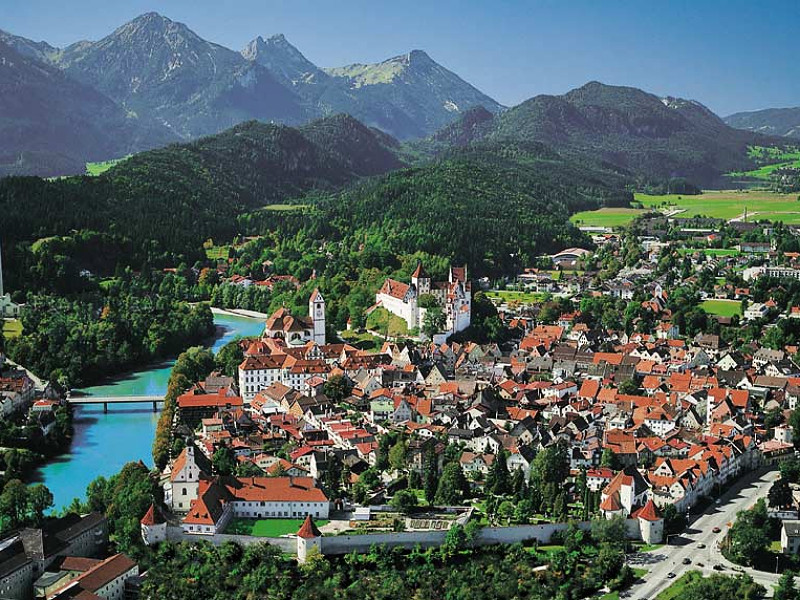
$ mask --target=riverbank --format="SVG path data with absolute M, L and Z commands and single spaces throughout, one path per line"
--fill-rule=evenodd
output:
M 32 474 L 32 480 L 45 483 L 54 495 L 57 510 L 69 504 L 74 497 L 83 498 L 88 484 L 99 475 L 110 476 L 117 472 L 128 462 L 140 460 L 147 465 L 152 465 L 151 449 L 159 414 L 152 411 L 152 403 L 112 405 L 106 415 L 101 406 L 75 406 L 73 412 L 73 442 L 67 452 L 51 460 Z M 174 358 L 150 366 L 106 379 L 99 385 L 83 388 L 81 392 L 88 395 L 125 397 L 136 396 L 165 396 Z M 215 334 L 204 341 L 204 345 L 215 352 L 237 337 L 257 336 L 263 332 L 264 324 L 261 319 L 224 311 L 214 311 Z
M 209 307 L 213 314 L 227 315 L 266 320 L 271 316 L 261 312 L 244 309 L 226 309 L 214 307 Z

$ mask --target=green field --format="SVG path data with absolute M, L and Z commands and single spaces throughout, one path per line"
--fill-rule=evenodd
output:
M 229 534 L 248 535 L 256 537 L 278 537 L 288 534 L 295 534 L 301 526 L 304 520 L 302 519 L 241 519 L 237 518 L 232 520 L 225 530 L 225 533 Z M 319 527 L 326 525 L 329 521 L 327 520 L 315 520 L 315 524 Z
M 575 214 L 570 218 L 571 222 L 578 226 L 589 227 L 619 227 L 627 225 L 637 217 L 645 212 L 644 210 L 631 208 L 602 208 L 594 211 L 583 211 Z
M 18 337 L 22 334 L 22 330 L 23 330 L 21 321 L 17 319 L 10 319 L 8 320 L 3 320 L 3 327 L 2 331 L 3 335 L 6 339 L 10 339 Z
M 114 166 L 130 157 L 128 156 L 125 157 L 101 162 L 86 162 L 86 174 L 92 176 L 97 176 L 105 172 Z
M 670 194 L 672 195 L 661 195 L 635 194 L 635 199 L 646 207 L 680 210 L 684 211 L 674 216 L 681 218 L 703 216 L 715 218 L 730 219 L 740 217 L 747 210 L 749 220 L 765 219 L 782 221 L 788 224 L 800 223 L 800 205 L 797 194 L 783 194 L 760 190 L 749 190 L 747 191 L 712 191 L 693 196 Z
M 742 314 L 742 306 L 741 301 L 735 300 L 706 300 L 698 306 L 707 313 L 716 316 L 729 317 Z
M 685 588 L 690 584 L 702 578 L 702 574 L 698 571 L 689 571 L 674 581 L 670 587 L 660 593 L 656 598 L 656 600 L 676 600 L 682 596 L 685 592 Z
M 519 302 L 527 304 L 533 304 L 542 302 L 546 294 L 535 292 L 526 292 L 506 290 L 492 290 L 485 293 L 491 299 L 499 299 L 504 302 Z

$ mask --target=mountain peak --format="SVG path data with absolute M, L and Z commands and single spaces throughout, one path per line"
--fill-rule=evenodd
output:
M 304 55 L 286 39 L 284 35 L 279 33 L 265 39 L 259 36 L 246 45 L 241 51 L 241 55 L 246 59 L 261 65 L 265 67 L 286 84 L 293 85 L 300 81 L 311 83 L 326 76 L 318 67 L 306 59 Z

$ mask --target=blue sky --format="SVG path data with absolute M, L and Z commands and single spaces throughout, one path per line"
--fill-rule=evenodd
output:
M 591 80 L 638 87 L 662 95 L 669 94 L 699 100 L 723 116 L 736 111 L 782 106 L 800 106 L 800 65 L 797 42 L 800 37 L 800 1 L 796 0 L 584 0 L 391 0 L 68 0 L 4 0 L 0 27 L 17 34 L 61 46 L 82 39 L 98 39 L 139 14 L 153 10 L 188 25 L 202 37 L 238 50 L 254 37 L 282 33 L 312 61 L 320 66 L 336 66 L 357 62 L 375 62 L 417 48 L 426 50 L 433 58 L 503 104 L 512 105 L 540 93 L 560 94 Z

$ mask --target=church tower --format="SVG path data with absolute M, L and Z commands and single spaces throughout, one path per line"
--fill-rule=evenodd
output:
M 309 316 L 312 320 L 313 324 L 313 341 L 320 346 L 326 344 L 325 323 L 325 301 L 318 289 L 315 289 L 311 295 L 309 302 Z

